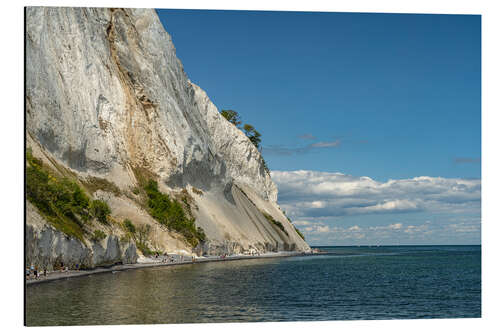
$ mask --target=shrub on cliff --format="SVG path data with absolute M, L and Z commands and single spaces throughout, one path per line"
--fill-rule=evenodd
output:
M 77 183 L 67 178 L 60 177 L 56 175 L 39 159 L 32 156 L 31 150 L 28 149 L 26 153 L 26 195 L 28 200 L 34 205 L 50 224 L 67 235 L 82 240 L 84 232 L 83 225 L 89 218 L 89 198 Z
M 288 236 L 288 232 L 285 229 L 282 223 L 276 220 L 270 215 L 265 212 L 262 212 L 262 213 L 267 220 L 273 225 L 277 227 L 284 233 Z
M 249 139 L 254 145 L 257 149 L 260 149 L 261 137 L 260 139 L 261 135 L 253 126 L 249 124 L 245 124 L 243 128 L 246 135 Z
M 299 229 L 294 226 L 295 230 L 300 237 L 305 241 L 305 236 L 301 233 Z
M 240 117 L 238 113 L 236 111 L 232 110 L 221 110 L 221 115 L 230 122 L 234 125 L 239 128 L 239 126 L 241 123 Z
M 244 124 L 243 131 L 255 147 L 261 152 L 261 133 L 257 131 L 253 125 L 248 124 Z M 240 124 L 241 126 L 241 118 L 237 111 L 231 110 L 221 110 L 221 115 L 230 122 L 238 128 L 241 129 Z M 266 162 L 261 155 L 261 160 L 264 170 L 268 173 L 270 172 Z
M 93 217 L 95 217 L 99 222 L 103 223 L 107 223 L 107 217 L 111 212 L 111 210 L 106 202 L 102 200 L 96 199 L 98 200 L 93 200 L 90 204 L 90 211 Z
M 135 234 L 136 230 L 135 226 L 134 225 L 130 220 L 131 219 L 125 219 L 123 223 L 126 230 L 132 234 Z
M 201 241 L 205 241 L 205 235 L 202 229 L 196 226 L 193 218 L 188 218 L 180 202 L 174 199 L 172 199 L 166 194 L 159 191 L 157 182 L 153 180 L 149 180 L 146 184 L 144 188 L 148 198 L 147 205 L 148 206 L 150 215 L 162 224 L 166 226 L 170 229 L 178 232 L 183 235 L 190 245 L 194 247 Z
M 144 254 L 142 255 L 149 255 L 153 254 L 153 251 L 148 247 L 147 243 L 149 239 L 149 235 L 151 230 L 151 226 L 149 225 L 142 225 L 138 227 L 137 226 L 135 237 L 136 245 L 139 250 Z
M 287 215 L 285 211 L 282 210 L 283 215 L 286 217 L 289 222 L 293 225 L 295 230 L 300 237 L 305 241 L 305 237 L 298 228 L 294 226 L 291 220 Z
M 100 230 L 95 230 L 93 236 L 91 238 L 92 241 L 98 242 L 106 238 L 106 234 L 102 231 Z

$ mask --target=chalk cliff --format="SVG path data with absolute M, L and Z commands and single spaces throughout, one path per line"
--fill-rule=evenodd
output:
M 277 189 L 265 167 L 260 153 L 242 132 L 222 117 L 204 91 L 189 80 L 176 54 L 171 38 L 162 25 L 153 9 L 60 8 L 29 7 L 26 11 L 26 112 L 27 146 L 33 150 L 33 155 L 58 172 L 84 183 L 91 179 L 105 179 L 116 187 L 118 192 L 103 188 L 90 194 L 106 201 L 111 208 L 113 220 L 118 221 L 128 218 L 138 225 L 146 224 L 152 227 L 151 246 L 161 251 L 181 251 L 214 254 L 287 250 L 310 251 L 309 247 L 297 233 L 277 205 Z M 166 228 L 151 217 L 134 192 L 139 185 L 139 178 L 145 174 L 157 180 L 161 191 L 174 197 L 183 191 L 189 195 L 195 224 L 205 230 L 206 240 L 193 250 L 179 234 Z M 27 225 L 34 230 L 28 240 L 28 246 L 45 235 L 35 208 L 30 206 L 27 212 Z M 115 260 L 133 261 L 134 256 L 122 249 L 115 249 Z M 88 243 L 75 253 L 84 257 L 86 251 L 99 252 Z M 120 236 L 120 228 L 110 228 L 107 240 Z M 105 254 L 102 260 L 94 260 L 91 265 L 109 261 Z

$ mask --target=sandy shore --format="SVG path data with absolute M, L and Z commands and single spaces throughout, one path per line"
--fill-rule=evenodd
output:
M 224 258 L 218 256 L 202 257 L 198 257 L 193 262 L 190 256 L 177 256 L 175 262 L 164 262 L 150 258 L 151 262 L 146 262 L 131 264 L 116 265 L 109 267 L 96 268 L 91 270 L 71 270 L 62 272 L 56 271 L 48 273 L 45 278 L 42 274 L 37 280 L 32 277 L 28 280 L 26 280 L 26 284 L 30 285 L 59 280 L 85 276 L 89 275 L 136 269 L 155 267 L 180 265 L 195 264 L 211 262 L 221 262 L 237 260 L 245 260 L 269 258 L 298 256 L 307 255 L 311 255 L 298 252 L 274 252 L 258 255 L 238 255 L 228 256 Z

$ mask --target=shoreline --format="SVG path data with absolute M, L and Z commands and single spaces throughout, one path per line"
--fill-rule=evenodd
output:
M 223 258 L 218 257 L 199 257 L 194 261 L 188 260 L 184 261 L 168 262 L 134 263 L 136 264 L 120 264 L 107 267 L 99 267 L 89 270 L 72 270 L 64 272 L 56 271 L 48 273 L 47 277 L 40 276 L 38 279 L 32 278 L 27 280 L 25 275 L 25 282 L 26 286 L 55 281 L 64 279 L 68 279 L 98 274 L 109 273 L 137 269 L 157 267 L 183 265 L 214 262 L 222 262 L 238 260 L 266 259 L 273 258 L 300 256 L 305 256 L 316 255 L 312 253 L 294 252 L 270 252 L 260 255 L 236 255 Z

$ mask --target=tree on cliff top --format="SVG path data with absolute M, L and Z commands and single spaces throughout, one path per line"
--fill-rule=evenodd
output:
M 222 116 L 234 125 L 239 128 L 239 127 L 241 124 L 241 120 L 239 115 L 236 111 L 232 110 L 222 110 L 221 113 Z
M 249 124 L 245 124 L 243 128 L 246 135 L 255 146 L 258 149 L 260 149 L 261 135 L 253 126 Z
M 257 131 L 253 125 L 248 124 L 244 124 L 243 130 L 246 135 L 258 150 L 260 151 L 261 133 Z M 237 111 L 231 110 L 221 110 L 221 114 L 224 118 L 230 122 L 238 128 L 241 129 L 240 124 L 241 126 L 241 118 Z M 268 170 L 266 165 L 264 169 Z M 265 166 L 265 161 L 264 164 Z

